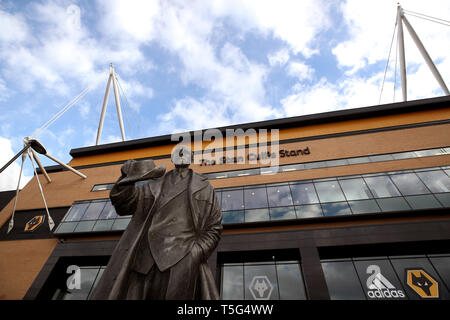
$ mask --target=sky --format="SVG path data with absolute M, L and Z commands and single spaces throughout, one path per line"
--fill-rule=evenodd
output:
M 166 1 L 108 0 L 38 0 L 34 1 L 0 0 L 0 166 L 4 164 L 23 147 L 23 138 L 32 134 L 85 89 L 90 88 L 85 96 L 37 137 L 50 154 L 67 163 L 71 160 L 70 149 L 95 145 L 96 134 L 109 71 L 109 64 L 113 62 L 122 90 L 122 107 L 127 140 L 256 121 L 376 105 L 380 103 L 380 94 L 396 17 L 397 0 L 213 0 Z M 450 27 L 411 16 L 407 16 L 438 68 L 445 82 L 450 86 Z M 405 29 L 405 40 L 408 83 L 408 100 L 436 97 L 444 95 Z M 450 0 L 402 0 L 405 9 L 450 21 Z M 400 78 L 395 61 L 396 46 L 393 46 L 381 100 L 381 104 L 402 101 Z M 100 144 L 121 141 L 113 94 L 111 90 Z M 20 158 L 0 175 L 0 191 L 16 189 L 20 165 Z M 25 165 L 22 186 L 33 176 L 33 168 L 28 160 Z M 53 161 L 41 157 L 44 166 L 55 165 Z

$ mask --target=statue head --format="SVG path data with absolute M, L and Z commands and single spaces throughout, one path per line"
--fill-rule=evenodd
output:
M 184 145 L 177 145 L 173 150 L 171 156 L 172 163 L 174 164 L 176 168 L 188 168 L 191 163 L 192 157 L 192 153 L 189 147 L 188 147 Z

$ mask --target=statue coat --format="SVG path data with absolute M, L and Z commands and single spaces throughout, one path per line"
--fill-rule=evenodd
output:
M 196 294 L 195 298 L 206 300 L 219 299 L 219 294 L 211 271 L 207 263 L 207 259 L 216 248 L 221 236 L 222 226 L 221 222 L 222 216 L 218 199 L 213 188 L 206 178 L 188 168 L 190 177 L 187 187 L 188 203 L 170 203 L 176 206 L 189 206 L 190 217 L 192 225 L 191 231 L 184 228 L 181 236 L 174 238 L 175 243 L 165 250 L 158 250 L 157 238 L 151 238 L 153 225 L 156 219 L 164 223 L 163 231 L 156 230 L 162 240 L 161 245 L 167 235 L 178 235 L 180 232 L 178 224 L 164 221 L 164 213 L 159 202 L 161 195 L 162 184 L 168 179 L 174 170 L 168 172 L 162 177 L 151 179 L 140 185 L 117 186 L 117 183 L 125 176 L 121 177 L 111 191 L 110 197 L 118 215 L 133 215 L 130 223 L 120 239 L 100 280 L 93 292 L 91 299 L 97 300 L 116 299 L 125 299 L 128 286 L 130 271 L 142 268 L 145 264 L 139 262 L 146 256 L 141 253 L 141 241 L 146 241 L 149 237 L 153 242 L 152 253 L 155 262 L 161 271 L 175 267 L 182 270 L 187 270 L 187 274 L 196 274 L 195 289 Z M 189 289 L 180 287 L 187 280 L 182 278 L 184 274 L 178 273 L 179 279 L 173 279 L 172 272 L 167 291 Z M 165 195 L 163 202 L 177 201 L 179 192 L 175 184 L 174 189 L 169 196 Z M 193 265 L 192 261 L 198 262 Z

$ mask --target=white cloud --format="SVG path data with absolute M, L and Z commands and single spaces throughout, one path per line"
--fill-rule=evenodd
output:
M 76 5 L 61 1 L 47 1 L 43 3 L 31 3 L 27 8 L 29 12 L 26 21 L 22 16 L 16 15 L 14 16 L 0 9 L 0 15 L 7 16 L 12 22 L 18 40 L 16 41 L 0 36 L 0 57 L 3 63 L 3 77 L 17 84 L 24 90 L 33 91 L 36 87 L 51 90 L 53 94 L 70 95 L 77 93 L 73 88 L 92 86 L 95 87 L 106 82 L 108 63 L 113 62 L 120 65 L 120 72 L 129 73 L 150 69 L 152 65 L 148 58 L 145 58 L 139 47 L 141 43 L 134 41 L 129 41 L 122 43 L 96 38 L 94 32 L 87 28 L 87 24 L 83 20 L 83 11 Z M 33 33 L 28 31 L 33 24 Z
M 271 67 L 276 66 L 281 66 L 285 65 L 288 61 L 290 57 L 288 49 L 284 48 L 282 48 L 276 52 L 268 55 L 268 58 L 269 64 Z
M 351 108 L 355 108 L 369 106 L 378 104 L 380 85 L 382 78 L 382 74 L 380 73 L 370 78 L 363 78 L 355 77 L 349 78 L 339 81 L 335 84 L 329 82 L 324 78 L 312 85 L 306 85 L 298 84 L 293 88 L 294 92 L 283 99 L 281 101 L 286 116 L 293 116 L 325 112 Z M 386 103 L 393 102 L 387 93 L 381 102 Z M 393 83 L 384 84 L 388 87 Z M 398 96 L 398 87 L 397 89 L 397 98 Z
M 0 43 L 6 44 L 11 43 L 19 43 L 25 40 L 29 37 L 29 30 L 24 18 L 21 14 L 11 14 L 0 9 Z
M 314 73 L 314 69 L 302 62 L 294 61 L 289 64 L 287 71 L 287 75 L 298 78 L 299 81 L 306 80 L 312 80 Z
M 219 16 L 229 16 L 242 31 L 254 31 L 275 37 L 287 43 L 295 54 L 302 53 L 305 57 L 309 57 L 318 51 L 313 44 L 316 35 L 321 31 L 325 30 L 330 26 L 330 22 L 328 14 L 329 8 L 329 2 L 313 0 L 304 0 L 300 1 L 292 0 L 281 0 L 277 1 L 267 0 L 250 0 L 246 1 L 236 0 L 224 0 L 220 1 L 210 1 L 208 2 L 214 15 Z
M 17 186 L 20 170 L 20 165 L 21 157 L 20 157 L 0 174 L 0 191 L 15 190 Z M 3 150 L 0 154 L 0 167 L 3 167 L 15 154 L 12 149 L 10 140 L 2 137 L 0 137 L 0 150 Z M 26 183 L 31 179 L 31 177 L 22 175 L 20 188 L 23 188 Z M 25 165 L 29 164 L 29 160 L 25 164 Z

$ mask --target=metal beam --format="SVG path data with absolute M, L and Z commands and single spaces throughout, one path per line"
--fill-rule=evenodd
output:
M 403 21 L 408 31 L 415 43 L 421 54 L 435 78 L 446 95 L 450 95 L 449 89 L 447 87 L 442 77 L 434 63 L 428 53 L 420 39 L 415 31 L 405 16 L 403 16 Z
M 116 74 L 115 74 L 113 66 L 111 65 L 112 70 L 112 74 L 111 74 L 113 85 L 115 100 L 117 113 L 118 115 L 119 124 L 123 141 L 125 141 L 125 135 L 123 121 L 121 109 L 120 100 L 117 85 Z
M 98 131 L 97 132 L 96 145 L 100 144 L 99 143 L 102 130 L 104 121 L 105 114 L 107 106 L 109 95 L 110 87 L 112 79 L 112 76 L 110 72 L 105 92 L 104 99 L 102 107 L 101 115 L 99 123 Z
M 402 21 L 403 15 L 403 11 L 400 5 L 398 5 L 397 15 L 398 33 L 399 56 L 400 64 L 400 68 L 402 87 L 402 93 L 403 101 L 407 101 L 407 79 L 406 74 L 405 51 L 404 45 L 403 26 Z

